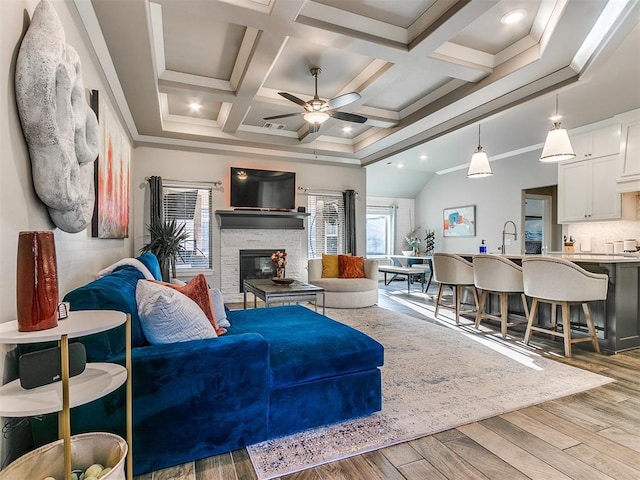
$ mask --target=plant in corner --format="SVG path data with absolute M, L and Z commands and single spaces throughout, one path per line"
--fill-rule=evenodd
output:
M 185 249 L 184 244 L 189 238 L 189 232 L 185 231 L 185 223 L 178 224 L 175 218 L 153 227 L 147 225 L 151 239 L 149 243 L 143 246 L 140 250 L 141 253 L 148 252 L 154 253 L 158 259 L 164 281 L 169 281 L 169 269 L 171 269 L 171 274 L 172 278 L 176 278 L 176 263 L 177 259 Z

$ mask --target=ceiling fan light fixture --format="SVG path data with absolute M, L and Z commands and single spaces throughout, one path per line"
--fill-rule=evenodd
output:
M 469 167 L 467 175 L 468 178 L 481 178 L 491 176 L 493 175 L 490 165 L 487 153 L 483 149 L 480 143 L 480 124 L 478 127 L 478 146 L 473 155 Z
M 539 162 L 547 163 L 558 162 L 576 157 L 567 132 L 560 124 L 558 112 L 558 95 L 556 95 L 556 112 L 552 129 L 548 132 Z
M 306 121 L 313 124 L 322 124 L 331 117 L 328 113 L 320 111 L 314 111 L 310 112 L 304 114 L 303 116 Z

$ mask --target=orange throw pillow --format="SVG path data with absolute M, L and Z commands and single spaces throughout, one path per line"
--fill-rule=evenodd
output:
M 338 255 L 334 255 L 322 254 L 322 278 L 339 278 L 339 268 Z
M 342 255 L 338 255 L 339 269 L 339 278 L 366 278 L 364 268 L 364 258 L 360 256 Z
M 219 327 L 217 323 L 212 303 L 207 280 L 204 274 L 198 274 L 184 286 L 180 286 L 169 283 L 153 280 L 152 281 L 172 288 L 187 296 L 197 304 L 202 310 L 212 325 L 218 336 L 219 336 L 227 332 L 226 328 Z

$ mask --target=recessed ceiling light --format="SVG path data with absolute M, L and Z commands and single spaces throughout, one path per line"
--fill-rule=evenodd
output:
M 423 154 L 419 156 L 420 160 L 425 160 L 429 157 L 425 154 Z
M 350 126 L 344 126 L 342 129 L 343 132 L 345 133 L 349 133 L 354 129 Z
M 401 163 L 400 162 L 397 166 L 397 168 L 401 168 L 400 169 L 404 167 L 405 166 Z
M 189 104 L 189 108 L 193 111 L 198 111 L 202 108 L 202 104 L 199 103 L 194 101 Z
M 526 9 L 515 9 L 503 15 L 501 19 L 501 23 L 506 24 L 513 24 L 518 22 L 522 20 L 526 17 L 527 11 Z

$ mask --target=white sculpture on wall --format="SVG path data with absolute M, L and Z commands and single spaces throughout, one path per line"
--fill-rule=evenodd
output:
M 74 48 L 66 44 L 64 31 L 58 15 L 49 0 L 42 0 L 36 7 L 29 27 L 21 44 L 16 65 L 15 87 L 18 110 L 31 159 L 32 177 L 37 195 L 47 205 L 49 213 L 55 225 L 65 232 L 74 233 L 82 231 L 90 224 L 94 208 L 94 162 L 98 154 L 100 140 L 98 124 L 95 114 L 86 102 L 79 57 Z

